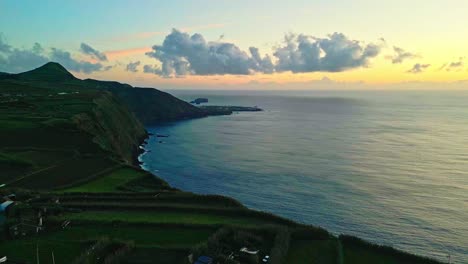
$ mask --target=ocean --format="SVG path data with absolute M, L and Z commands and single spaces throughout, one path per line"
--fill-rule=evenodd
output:
M 436 258 L 445 262 L 450 254 L 453 263 L 468 263 L 468 92 L 452 91 L 271 91 L 169 91 L 176 96 L 187 101 L 200 97 L 209 98 L 209 104 L 222 105 L 259 106 L 264 112 L 245 112 L 164 124 L 147 128 L 150 133 L 170 135 L 168 138 L 150 138 L 145 146 L 147 152 L 140 157 L 144 168 L 164 179 L 177 188 L 201 194 L 219 194 L 233 197 L 251 208 L 274 213 L 300 222 L 323 227 L 335 234 L 348 234 L 417 254 Z

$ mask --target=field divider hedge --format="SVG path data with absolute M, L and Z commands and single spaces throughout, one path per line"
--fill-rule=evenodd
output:
M 213 214 L 225 216 L 246 217 L 250 217 L 273 222 L 280 225 L 295 226 L 304 226 L 300 224 L 288 219 L 265 212 L 247 209 L 229 208 L 214 208 L 192 207 L 157 206 L 153 206 L 123 205 L 119 204 L 111 205 L 76 204 L 72 207 L 68 207 L 71 209 L 81 209 L 87 211 L 142 211 L 149 212 L 149 210 L 153 210 L 156 212 L 179 212 L 203 214 Z

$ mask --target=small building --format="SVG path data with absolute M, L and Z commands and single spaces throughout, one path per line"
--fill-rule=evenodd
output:
M 196 264 L 212 264 L 213 262 L 213 258 L 206 256 L 200 256 L 195 263 Z
M 6 201 L 5 201 L 0 204 L 0 214 L 1 214 L 5 215 L 9 206 L 11 206 L 14 202 L 10 200 Z
M 6 220 L 7 211 L 10 206 L 15 202 L 12 201 L 5 201 L 0 204 L 0 226 L 2 226 Z

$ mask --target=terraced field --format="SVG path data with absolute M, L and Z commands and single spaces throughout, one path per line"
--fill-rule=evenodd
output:
M 335 263 L 432 264 L 437 262 L 411 255 L 389 248 L 381 247 L 348 237 L 336 237 L 321 228 L 307 226 L 267 213 L 250 210 L 231 198 L 213 195 L 198 195 L 174 189 L 164 181 L 134 166 L 138 148 L 146 132 L 141 124 L 117 98 L 107 91 L 112 91 L 124 101 L 130 102 L 135 113 L 147 121 L 206 116 L 206 112 L 191 106 L 165 93 L 148 89 L 136 89 L 124 84 L 77 79 L 58 64 L 51 63 L 37 70 L 0 79 L 0 197 L 8 196 L 16 202 L 1 216 L 0 257 L 5 256 L 13 263 L 53 263 L 52 257 L 56 263 L 115 263 L 138 264 L 148 263 L 171 264 L 189 264 L 189 254 L 194 259 L 202 255 L 212 256 L 220 263 L 259 263 L 267 254 L 272 264 Z M 239 251 L 244 247 L 259 250 L 255 256 Z M 140 100 L 151 105 L 152 113 L 141 107 Z

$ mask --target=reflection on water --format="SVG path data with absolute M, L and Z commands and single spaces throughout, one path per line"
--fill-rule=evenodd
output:
M 347 233 L 412 252 L 445 260 L 445 256 L 450 253 L 458 263 L 468 262 L 468 150 L 468 93 L 416 92 L 318 92 L 295 94 L 258 92 L 245 95 L 241 92 L 179 92 L 179 97 L 189 100 L 198 97 L 208 97 L 211 104 L 259 106 L 267 111 L 206 118 L 175 123 L 149 128 L 150 132 L 170 135 L 162 145 L 153 137 L 146 148 L 152 151 L 142 156 L 146 168 L 160 176 L 176 187 L 193 192 L 222 194 L 234 197 L 250 207 L 275 213 L 306 223 L 322 226 L 336 233 Z

